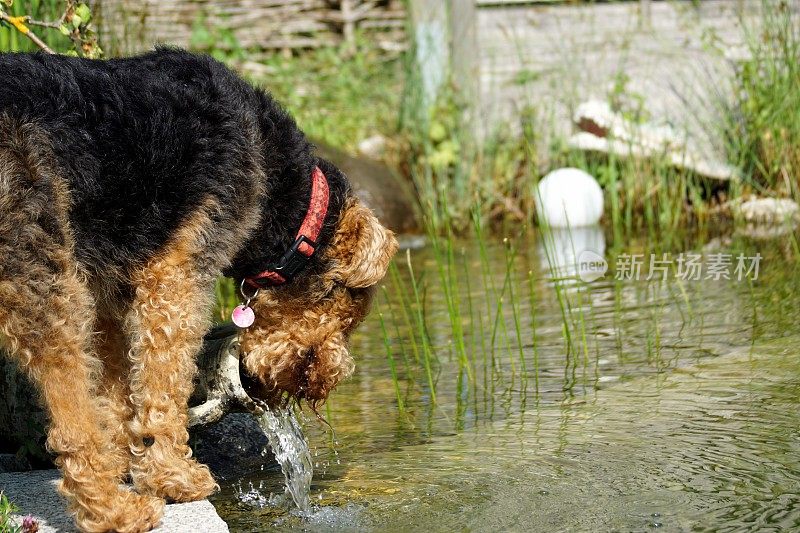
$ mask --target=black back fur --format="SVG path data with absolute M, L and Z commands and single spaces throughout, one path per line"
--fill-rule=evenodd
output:
M 343 175 L 330 164 L 315 157 L 309 142 L 290 116 L 266 93 L 246 83 L 225 66 L 210 58 L 172 49 L 161 49 L 138 57 L 101 61 L 40 54 L 0 54 L 0 114 L 37 126 L 49 136 L 61 176 L 68 182 L 72 203 L 68 217 L 75 236 L 77 260 L 93 272 L 106 264 L 125 269 L 142 263 L 156 253 L 202 202 L 210 197 L 226 208 L 219 213 L 219 225 L 237 224 L 238 206 L 261 190 L 263 206 L 257 229 L 226 268 L 226 274 L 238 278 L 257 273 L 280 257 L 292 243 L 309 204 L 311 171 L 318 164 L 326 174 L 331 188 L 331 206 L 322 235 L 323 243 L 329 239 L 349 188 Z

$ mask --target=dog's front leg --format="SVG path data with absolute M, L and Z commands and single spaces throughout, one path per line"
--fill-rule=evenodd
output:
M 103 373 L 97 390 L 103 401 L 105 410 L 109 418 L 108 434 L 114 444 L 113 449 L 114 453 L 108 458 L 117 478 L 124 479 L 128 474 L 130 467 L 130 439 L 128 425 L 133 416 L 129 400 L 130 393 L 128 387 L 129 361 L 128 363 L 126 341 L 120 322 L 114 319 L 112 311 L 102 307 L 98 307 L 98 319 L 95 325 L 95 350 L 103 365 Z
M 136 294 L 125 325 L 130 345 L 130 396 L 135 413 L 131 426 L 132 478 L 138 490 L 179 502 L 203 499 L 218 488 L 207 467 L 192 459 L 192 452 L 188 445 L 187 418 L 187 405 L 196 371 L 195 356 L 201 348 L 203 335 L 210 326 L 210 305 L 212 301 L 214 276 L 198 272 L 191 258 L 177 251 L 152 261 L 132 279 Z

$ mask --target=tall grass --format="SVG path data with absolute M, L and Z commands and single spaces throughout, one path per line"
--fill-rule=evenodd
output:
M 757 25 L 743 23 L 747 57 L 736 66 L 731 99 L 725 103 L 720 131 L 723 135 L 729 158 L 742 169 L 750 184 L 758 190 L 772 194 L 800 198 L 800 87 L 800 17 L 790 2 L 762 0 L 762 18 Z
M 540 338 L 536 321 L 544 299 L 554 303 L 563 335 L 565 389 L 572 389 L 600 349 L 593 335 L 592 286 L 559 276 L 552 257 L 547 258 L 551 268 L 543 273 L 522 262 L 533 238 L 534 196 L 538 181 L 549 168 L 580 167 L 596 177 L 605 190 L 607 233 L 612 236 L 612 252 L 635 236 L 646 236 L 653 251 L 679 247 L 688 226 L 707 227 L 719 187 L 658 157 L 639 159 L 592 156 L 569 149 L 562 138 L 542 147 L 542 120 L 551 110 L 531 107 L 521 114 L 517 126 L 497 130 L 477 144 L 472 125 L 463 121 L 465 106 L 454 87 L 446 85 L 432 106 L 424 99 L 412 57 L 387 61 L 362 44 L 349 58 L 334 48 L 290 58 L 278 55 L 267 60 L 269 88 L 295 113 L 302 127 L 317 137 L 352 150 L 360 139 L 377 131 L 393 137 L 388 158 L 402 168 L 415 185 L 424 212 L 430 264 L 425 268 L 415 262 L 412 252 L 400 256 L 391 267 L 379 306 L 380 331 L 400 410 L 409 409 L 401 381 L 420 385 L 434 405 L 441 397 L 440 371 L 447 365 L 453 369 L 459 399 L 466 390 L 490 392 L 499 382 L 509 390 L 540 390 Z M 730 161 L 739 167 L 749 184 L 771 194 L 797 196 L 800 165 L 800 50 L 797 23 L 785 8 L 765 12 L 766 33 L 753 30 L 747 35 L 752 58 L 742 64 L 733 81 L 732 103 L 715 129 L 725 131 Z M 662 367 L 663 309 L 655 306 L 646 320 L 643 349 L 649 361 Z M 691 322 L 694 309 L 680 280 L 672 296 Z M 477 245 L 477 260 L 460 251 L 461 238 Z M 615 322 L 622 313 L 621 284 L 615 284 Z M 625 343 L 621 329 L 615 326 L 614 341 L 621 360 Z M 235 304 L 235 290 L 223 285 L 220 300 Z M 551 233 L 540 223 L 544 254 L 548 254 Z M 434 316 L 428 307 L 434 294 L 444 312 Z M 498 248 L 492 236 L 499 233 L 509 236 Z M 799 258 L 797 237 L 788 238 Z M 741 194 L 744 188 L 731 188 L 727 196 Z

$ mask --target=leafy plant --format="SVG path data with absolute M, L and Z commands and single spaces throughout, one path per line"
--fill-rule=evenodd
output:
M 263 62 L 269 75 L 262 80 L 268 83 L 267 88 L 293 113 L 301 127 L 313 138 L 352 152 L 356 150 L 359 141 L 377 133 L 391 134 L 397 131 L 398 113 L 403 75 L 400 61 L 383 53 L 358 34 L 355 46 L 343 45 L 310 50 L 296 56 L 286 56 L 278 53 L 268 56 Z
M 0 491 L 0 533 L 16 533 L 22 529 L 13 524 L 11 520 L 11 515 L 18 511 L 18 509 L 7 497 L 4 492 Z
M 11 520 L 11 515 L 16 513 L 20 510 L 8 499 L 4 492 L 0 491 L 0 533 L 37 533 L 39 529 L 38 521 L 29 515 L 23 518 L 21 526 L 16 524 Z
M 19 3 L 14 4 L 14 0 L 0 0 L 0 51 L 24 51 L 38 48 L 49 53 L 62 52 L 69 55 L 91 58 L 102 57 L 103 51 L 99 45 L 96 31 L 93 22 L 93 14 L 88 4 L 73 0 L 34 2 L 28 6 L 29 11 L 25 12 Z M 44 33 L 42 38 L 37 33 L 40 29 Z M 42 16 L 53 20 L 39 20 Z
M 613 83 L 608 93 L 607 98 L 613 110 L 619 113 L 628 120 L 637 123 L 643 123 L 651 118 L 645 107 L 645 97 L 640 93 L 631 90 L 629 86 L 630 80 L 630 76 L 623 71 L 619 71 L 615 74 Z

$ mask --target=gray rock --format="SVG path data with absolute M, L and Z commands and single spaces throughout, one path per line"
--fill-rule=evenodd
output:
M 790 225 L 795 226 L 800 220 L 800 207 L 797 203 L 790 199 L 766 198 L 753 198 L 745 201 L 734 201 L 730 202 L 731 211 L 734 217 L 742 219 L 748 223 L 773 226 Z
M 743 236 L 757 240 L 767 240 L 780 238 L 794 233 L 800 222 L 800 206 L 791 199 L 767 198 L 754 198 L 744 199 L 739 198 L 729 201 L 716 208 L 713 213 L 724 220 L 728 219 L 736 222 L 736 233 Z
M 361 154 L 367 157 L 378 160 L 385 154 L 386 148 L 387 140 L 384 136 L 377 134 L 379 135 L 374 135 L 362 140 L 358 144 L 358 149 Z
M 334 163 L 349 179 L 357 196 L 372 209 L 384 225 L 398 233 L 415 233 L 420 228 L 414 196 L 409 185 L 398 175 L 387 166 L 377 161 L 363 157 L 355 157 L 335 148 L 316 142 L 318 155 Z
M 230 413 L 214 424 L 192 428 L 191 432 L 192 438 L 191 442 L 194 453 L 198 460 L 209 466 L 215 476 L 228 479 L 246 475 L 268 468 L 278 469 L 278 465 L 269 450 L 268 439 L 257 423 L 252 415 L 244 413 Z
M 31 469 L 31 466 L 27 459 L 18 457 L 16 454 L 4 453 L 0 453 L 0 473 L 21 472 L 26 471 Z
M 76 531 L 73 520 L 66 514 L 66 503 L 56 490 L 56 484 L 60 476 L 57 470 L 48 470 L 22 473 L 0 474 L 0 488 L 20 510 L 20 514 L 13 517 L 19 523 L 23 516 L 31 515 L 38 520 L 40 533 L 67 532 Z M 188 503 L 168 505 L 160 526 L 152 531 L 160 533 L 184 533 L 188 532 L 225 533 L 229 531 L 228 527 L 218 515 L 212 504 L 208 500 Z

